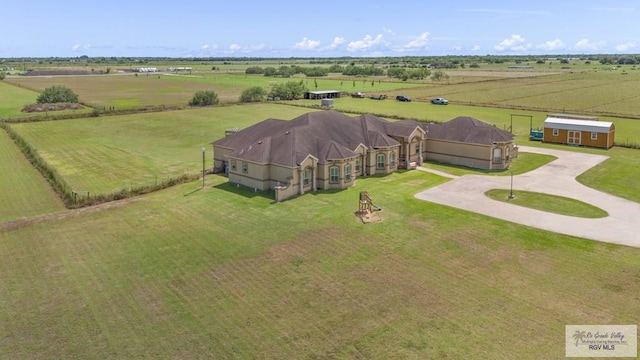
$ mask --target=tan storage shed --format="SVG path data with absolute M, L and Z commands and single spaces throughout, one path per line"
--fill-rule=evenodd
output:
M 542 141 L 549 143 L 554 143 L 602 148 L 608 149 L 614 146 L 615 126 L 613 122 L 601 121 L 593 117 L 584 117 L 572 115 L 549 115 L 544 122 L 543 138 Z

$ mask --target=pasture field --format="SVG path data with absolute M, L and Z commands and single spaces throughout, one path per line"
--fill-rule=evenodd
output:
M 15 145 L 12 140 L 4 130 L 0 128 L 0 222 L 8 221 L 65 210 L 63 203 L 47 182 L 29 162 Z
M 211 158 L 209 143 L 223 136 L 225 128 L 243 128 L 270 117 L 287 120 L 318 108 L 310 108 L 263 103 L 248 105 L 237 105 L 209 108 L 80 119 L 17 124 L 12 125 L 39 153 L 48 163 L 56 168 L 73 190 L 88 191 L 92 194 L 106 194 L 125 189 L 157 184 L 168 178 L 200 172 L 201 167 L 201 146 L 207 149 L 207 169 Z M 471 116 L 504 129 L 511 124 L 511 110 L 456 105 L 438 106 L 417 102 L 405 103 L 388 100 L 381 101 L 366 99 L 341 98 L 335 101 L 337 109 L 346 112 L 369 112 L 384 116 L 395 114 L 403 118 L 415 118 L 421 120 L 446 121 L 460 115 Z M 635 188 L 627 186 L 640 176 L 640 160 L 635 150 L 615 148 L 609 150 L 576 148 L 573 150 L 591 152 L 606 155 L 612 158 L 596 169 L 589 170 L 602 173 L 591 180 L 589 186 L 607 191 L 626 198 L 636 199 Z M 525 118 L 514 118 L 513 125 L 517 144 L 552 147 L 553 145 L 528 141 L 529 121 Z M 640 121 L 616 119 L 618 138 L 626 126 L 630 129 L 627 134 L 637 134 L 628 138 L 640 140 Z M 541 125 L 546 113 L 526 113 L 534 116 L 534 127 Z M 300 101 L 296 104 L 316 104 L 318 101 Z M 567 150 L 567 146 L 555 145 L 559 149 Z M 427 110 L 429 117 L 421 117 Z M 621 170 L 625 176 L 617 176 Z M 601 187 L 600 180 L 606 183 Z
M 7 80 L 3 81 L 0 81 L 0 119 L 25 116 L 25 114 L 20 111 L 26 105 L 35 103 L 39 93 L 26 89 L 10 85 Z
M 58 358 L 215 359 L 358 358 L 362 359 L 415 358 L 459 359 L 563 358 L 565 324 L 635 324 L 640 316 L 639 249 L 585 240 L 539 230 L 415 199 L 413 194 L 448 180 L 422 171 L 401 171 L 385 176 L 359 178 L 353 187 L 340 191 L 320 191 L 273 204 L 273 194 L 234 186 L 218 175 L 208 175 L 204 191 L 196 181 L 142 196 L 77 210 L 59 211 L 63 204 L 46 200 L 44 204 L 20 204 L 26 192 L 46 193 L 46 183 L 27 164 L 3 131 L 0 135 L 0 169 L 19 169 L 18 173 L 0 176 L 0 243 L 0 358 Z M 169 176 L 200 172 L 202 165 L 201 146 L 207 149 L 207 167 L 211 167 L 211 143 L 231 127 L 243 128 L 267 118 L 289 119 L 317 108 L 318 100 L 290 102 L 293 106 L 270 103 L 18 124 L 11 124 L 76 189 L 100 193 L 153 182 Z M 539 127 L 549 111 L 512 110 L 455 104 L 453 93 L 451 106 L 344 98 L 335 100 L 335 110 L 442 122 L 461 115 L 472 116 L 502 128 L 510 124 L 510 113 L 533 115 L 533 127 Z M 616 147 L 610 150 L 569 148 L 576 151 L 607 155 L 611 158 L 580 176 L 579 182 L 640 203 L 640 157 L 637 150 Z M 128 78 L 130 94 L 117 98 L 128 107 L 144 104 L 142 83 L 161 97 L 162 89 L 201 86 L 211 90 L 208 80 L 184 80 L 180 77 L 113 76 L 103 79 Z M 539 80 L 564 89 L 565 75 L 584 85 L 582 94 L 596 95 L 598 87 L 571 74 L 522 79 L 524 89 L 514 83 L 511 91 L 519 96 L 542 96 Z M 359 192 L 368 190 L 381 210 L 382 222 L 363 224 L 354 216 Z M 640 139 L 640 120 L 616 118 L 617 140 Z M 569 150 L 564 146 L 525 141 L 530 121 L 520 117 L 513 122 L 517 143 Z M 521 153 L 512 170 L 522 172 L 551 160 L 547 157 Z M 482 83 L 495 99 L 512 102 L 499 89 L 514 80 L 506 79 Z M 432 98 L 432 86 L 401 90 L 403 94 L 424 99 Z M 109 96 L 93 83 L 86 90 L 99 103 Z M 630 73 L 619 109 L 635 95 Z M 235 97 L 248 83 L 219 84 Z M 591 80 L 605 84 L 611 74 L 599 74 Z M 4 218 L 5 203 L 18 210 Z M 441 84 L 441 90 L 458 86 Z
M 541 128 L 549 112 L 464 105 L 453 102 L 446 106 L 434 105 L 423 101 L 401 102 L 395 100 L 395 95 L 400 92 L 389 92 L 391 99 L 380 100 L 345 98 L 334 99 L 334 109 L 342 112 L 363 113 L 371 113 L 382 117 L 403 118 L 409 118 L 423 121 L 440 122 L 445 122 L 459 116 L 469 116 L 494 125 L 502 129 L 508 129 L 511 125 L 511 114 L 533 116 L 531 124 L 528 117 L 513 116 L 513 133 L 518 144 L 525 144 L 539 147 L 539 142 L 532 142 L 528 140 L 530 125 L 536 128 Z M 603 121 L 614 121 L 616 128 L 616 142 L 640 144 L 640 119 L 599 116 L 598 118 Z M 299 104 L 313 108 L 319 106 L 319 100 L 299 100 L 293 104 Z M 408 94 L 411 89 L 403 92 Z
M 359 179 L 355 187 L 341 191 L 312 193 L 275 205 L 270 196 L 229 185 L 224 177 L 208 176 L 206 189 L 184 196 L 199 187 L 198 182 L 185 184 L 94 211 L 70 211 L 68 217 L 40 221 L 29 226 L 0 229 L 0 292 L 0 337 L 0 355 L 5 358 L 152 358 L 280 359 L 291 358 L 488 358 L 495 359 L 564 357 L 564 324 L 595 323 L 633 324 L 638 320 L 640 285 L 637 263 L 640 250 L 563 236 L 417 200 L 412 194 L 447 180 L 418 170 Z M 382 210 L 380 223 L 363 224 L 354 216 L 359 191 L 369 191 Z
M 212 90 L 216 92 L 222 104 L 238 102 L 241 92 L 250 86 L 261 86 L 267 89 L 275 84 L 293 80 L 303 80 L 310 90 L 315 90 L 317 82 L 317 90 L 372 91 L 383 91 L 408 87 L 425 86 L 420 84 L 392 82 L 386 77 L 365 80 L 345 79 L 340 80 L 304 78 L 279 78 L 231 73 L 198 74 L 190 75 L 181 74 L 165 75 L 159 74 L 126 74 L 42 77 L 16 77 L 4 80 L 40 92 L 51 85 L 60 85 L 68 87 L 78 94 L 81 102 L 98 107 L 113 107 L 121 109 L 150 106 L 186 106 L 196 92 L 202 90 Z
M 17 124 L 12 125 L 39 153 L 46 162 L 53 166 L 74 190 L 87 191 L 94 195 L 111 193 L 123 189 L 156 184 L 168 178 L 201 172 L 202 167 L 201 147 L 205 147 L 207 154 L 206 159 L 208 169 L 212 158 L 210 142 L 224 136 L 224 130 L 236 127 L 243 128 L 270 117 L 283 117 L 288 120 L 309 111 L 304 108 L 270 104 L 250 105 L 162 112 Z

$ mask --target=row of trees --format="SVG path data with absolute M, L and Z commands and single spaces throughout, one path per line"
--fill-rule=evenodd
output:
M 316 67 L 302 67 L 295 65 L 290 66 L 281 66 L 278 68 L 272 67 L 268 67 L 264 68 L 257 66 L 248 67 L 245 71 L 246 74 L 263 74 L 264 76 L 283 77 L 291 77 L 297 74 L 303 74 L 309 77 L 318 77 L 327 76 L 329 72 L 328 68 Z
M 284 100 L 293 100 L 302 98 L 308 89 L 304 84 L 302 80 L 298 81 L 289 81 L 275 85 L 268 94 L 264 88 L 258 86 L 254 86 L 244 90 L 240 97 L 240 101 L 244 103 L 255 102 L 259 102 L 264 100 L 266 96 L 273 98 L 278 98 Z M 212 91 L 198 91 L 189 103 L 190 106 L 208 106 L 217 105 L 219 101 L 217 94 Z
M 415 80 L 420 80 L 430 78 L 436 82 L 448 77 L 440 70 L 436 70 L 437 74 L 433 76 L 431 71 L 425 67 L 406 67 L 394 66 L 390 67 L 386 70 L 380 67 L 374 66 L 359 66 L 352 64 L 344 66 L 335 64 L 327 68 L 319 67 L 303 67 L 295 65 L 289 66 L 282 66 L 278 68 L 272 67 L 268 67 L 264 68 L 257 66 L 248 67 L 245 72 L 247 74 L 261 74 L 265 76 L 284 77 L 291 77 L 298 74 L 303 74 L 309 77 L 317 77 L 326 76 L 330 73 L 340 73 L 346 76 L 382 76 L 387 75 L 388 77 L 400 79 L 406 81 L 410 79 Z M 457 63 L 450 66 L 459 66 Z

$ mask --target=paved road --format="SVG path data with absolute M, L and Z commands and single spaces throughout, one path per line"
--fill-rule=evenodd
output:
M 556 195 L 572 198 L 594 205 L 608 212 L 608 217 L 597 219 L 588 219 L 554 214 L 493 200 L 483 194 L 490 189 L 510 189 L 510 176 L 466 175 L 414 195 L 419 199 L 450 206 L 479 213 L 517 223 L 564 234 L 600 241 L 636 247 L 640 247 L 640 204 L 604 193 L 582 185 L 575 180 L 576 176 L 607 159 L 607 156 L 586 154 L 573 152 L 521 146 L 519 151 L 552 155 L 558 157 L 554 161 L 533 171 L 524 174 L 513 176 L 513 189 L 517 196 L 517 190 L 523 190 Z M 430 169 L 420 168 L 426 172 Z

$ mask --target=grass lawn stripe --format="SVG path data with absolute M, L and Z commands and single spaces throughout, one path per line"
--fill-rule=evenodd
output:
M 57 195 L 51 188 L 49 184 L 31 165 L 4 130 L 0 129 L 0 166 L 2 170 L 0 176 L 0 221 L 8 221 L 38 215 L 64 210 L 64 205 Z

